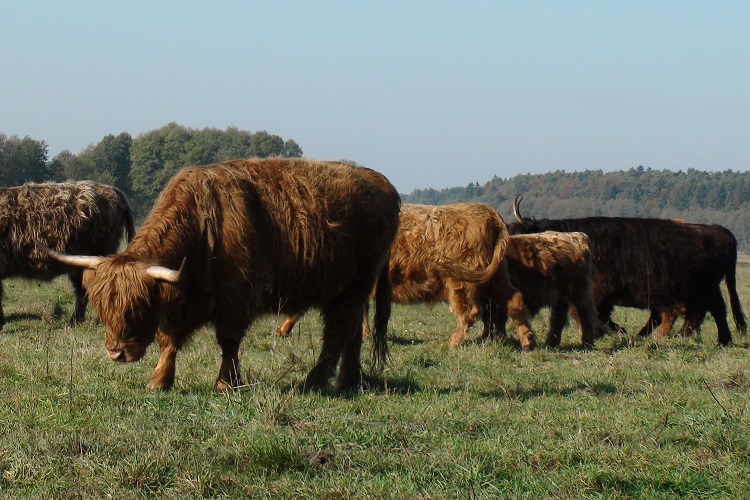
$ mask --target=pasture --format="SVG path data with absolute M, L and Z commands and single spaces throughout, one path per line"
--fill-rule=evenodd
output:
M 75 329 L 67 326 L 74 299 L 66 278 L 46 284 L 16 280 L 5 281 L 7 325 L 0 333 L 0 497 L 69 498 L 244 498 L 607 498 L 750 497 L 750 356 L 748 337 L 734 333 L 733 347 L 717 347 L 714 321 L 708 316 L 699 339 L 634 337 L 647 318 L 646 312 L 618 308 L 613 318 L 631 333 L 598 339 L 593 350 L 579 350 L 580 333 L 568 326 L 559 349 L 521 353 L 517 340 L 481 344 L 471 341 L 456 350 L 445 345 L 456 323 L 445 306 L 395 306 L 391 322 L 390 363 L 382 376 L 368 377 L 369 389 L 356 393 L 299 393 L 295 390 L 319 354 L 320 320 L 312 311 L 286 339 L 271 336 L 279 318 L 268 316 L 255 324 L 244 342 L 240 357 L 246 386 L 235 392 L 217 393 L 212 388 L 221 357 L 211 329 L 202 329 L 178 357 L 175 390 L 155 394 L 144 388 L 157 359 L 154 344 L 145 359 L 129 366 L 108 361 L 103 346 L 104 332 L 90 307 L 86 321 Z M 746 312 L 750 312 L 750 264 L 739 267 L 739 290 Z M 541 341 L 546 333 L 546 313 L 532 323 Z M 470 338 L 477 339 L 482 326 L 474 325 Z

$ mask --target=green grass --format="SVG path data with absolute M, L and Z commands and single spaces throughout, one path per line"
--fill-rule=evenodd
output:
M 633 334 L 602 338 L 591 351 L 579 350 L 580 335 L 566 328 L 560 349 L 521 353 L 516 342 L 471 343 L 454 350 L 445 345 L 455 322 L 444 305 L 395 307 L 391 325 L 391 360 L 384 375 L 368 377 L 370 388 L 358 393 L 299 393 L 294 390 L 313 363 L 319 349 L 320 320 L 310 313 L 286 340 L 271 336 L 277 317 L 259 319 L 247 336 L 241 354 L 246 387 L 227 394 L 211 390 L 219 367 L 219 352 L 210 329 L 201 330 L 178 357 L 176 389 L 167 393 L 150 393 L 145 387 L 156 360 L 155 345 L 140 363 L 125 365 L 109 362 L 103 349 L 103 329 L 93 317 L 76 329 L 65 326 L 72 309 L 72 293 L 66 279 L 47 284 L 7 280 L 5 310 L 8 321 L 0 336 L 0 497 L 68 498 L 221 497 L 284 498 L 674 498 L 690 496 L 735 498 L 750 497 L 750 417 L 747 409 L 750 393 L 748 337 L 736 335 L 731 348 L 716 347 L 716 328 L 709 315 L 699 339 L 642 339 L 633 337 L 647 317 L 641 310 L 617 309 L 615 318 Z M 740 267 L 741 299 L 750 311 L 750 267 Z M 546 316 L 533 323 L 542 338 L 546 329 Z

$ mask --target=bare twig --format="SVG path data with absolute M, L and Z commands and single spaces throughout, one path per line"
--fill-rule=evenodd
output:
M 72 404 L 73 382 L 73 365 L 74 345 L 71 345 L 70 360 L 69 388 L 68 395 L 68 410 L 69 416 L 72 412 Z
M 668 418 L 671 412 L 667 412 L 664 417 L 661 427 L 654 438 L 654 441 L 657 442 L 662 433 L 667 426 L 668 424 Z
M 705 386 L 708 390 L 711 395 L 716 402 L 721 408 L 724 412 L 727 417 L 731 419 L 731 415 L 729 412 L 722 404 L 718 399 L 705 380 L 703 380 Z

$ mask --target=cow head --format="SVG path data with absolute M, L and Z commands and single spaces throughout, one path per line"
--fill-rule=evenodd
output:
M 537 220 L 533 218 L 531 220 L 523 218 L 520 211 L 520 204 L 523 198 L 522 196 L 516 196 L 514 201 L 513 212 L 517 222 L 513 223 L 507 225 L 509 234 L 513 235 L 516 234 L 528 234 L 540 232 L 540 231 L 544 230 L 538 227 Z
M 176 285 L 181 282 L 184 260 L 180 269 L 176 271 L 160 266 L 125 259 L 120 256 L 103 257 L 67 255 L 38 245 L 55 260 L 67 265 L 86 269 L 83 276 L 83 283 L 91 302 L 105 326 L 106 334 L 105 346 L 109 357 L 114 361 L 129 362 L 137 361 L 143 357 L 148 346 L 154 341 L 164 310 L 162 287 L 164 283 Z
M 526 234 L 539 233 L 550 229 L 548 219 L 524 218 L 521 214 L 521 201 L 523 200 L 523 196 L 517 196 L 513 204 L 513 214 L 518 222 L 513 222 L 512 224 L 508 224 L 508 234 Z

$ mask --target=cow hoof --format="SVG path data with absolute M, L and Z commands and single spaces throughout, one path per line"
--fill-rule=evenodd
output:
M 220 378 L 215 382 L 214 389 L 219 392 L 232 391 L 236 390 L 243 385 L 242 380 L 239 379 L 234 382 L 236 383 L 230 383 L 225 380 Z
M 465 339 L 457 339 L 451 338 L 448 343 L 449 348 L 457 348 L 461 346 L 464 342 Z
M 300 393 L 317 392 L 321 392 L 325 389 L 326 385 L 321 385 L 309 382 L 306 380 L 298 385 L 298 390 Z
M 167 391 L 171 389 L 172 385 L 161 382 L 150 381 L 147 385 L 147 389 L 151 391 Z
M 333 388 L 337 391 L 354 391 L 358 392 L 363 386 L 363 380 L 361 374 L 357 374 L 353 376 L 339 377 L 339 378 Z
M 526 352 L 530 352 L 536 348 L 536 343 L 533 339 L 523 344 L 522 345 L 522 351 Z

